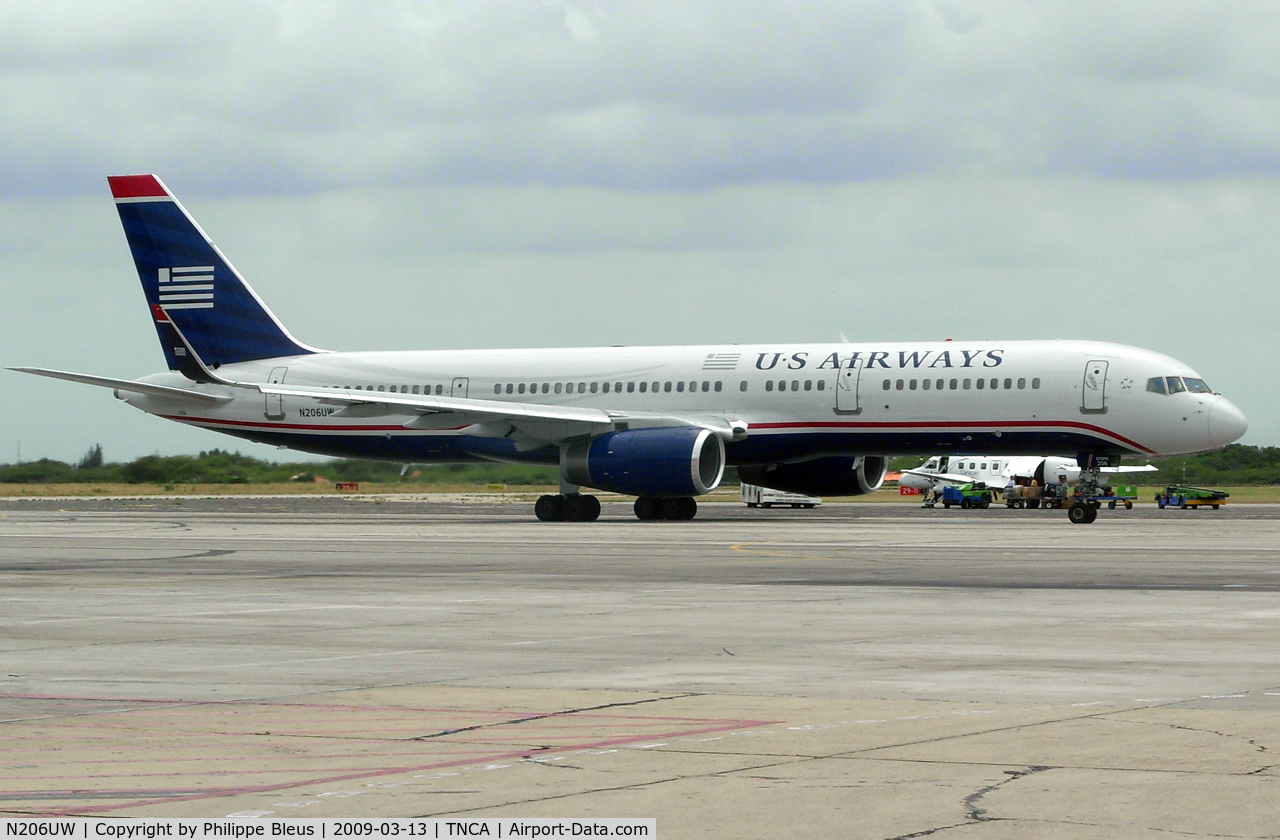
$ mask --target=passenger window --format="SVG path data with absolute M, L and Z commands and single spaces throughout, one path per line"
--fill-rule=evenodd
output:
M 1039 389 L 1041 381 L 1040 378 L 1032 378 L 1032 389 Z
M 385 392 L 386 388 L 385 385 L 379 385 L 376 389 L 380 392 Z
M 883 382 L 883 390 L 887 391 L 891 389 L 891 380 L 885 379 Z
M 825 380 L 817 380 L 817 391 L 821 391 L 825 390 Z
M 1182 392 L 1186 390 L 1181 378 L 1172 376 L 1167 378 L 1168 388 L 1170 394 Z
M 611 384 L 608 382 L 604 382 L 602 387 L 603 393 L 609 393 Z
M 581 394 L 586 392 L 586 382 L 579 382 L 577 389 L 577 393 Z
M 541 393 L 545 394 L 549 393 L 550 389 L 550 384 L 543 382 L 541 388 Z
M 791 383 L 791 391 L 800 391 L 800 382 L 797 380 L 793 380 Z
M 1007 377 L 1004 381 L 1004 388 L 1007 390 L 1012 388 L 1012 379 Z
M 900 391 L 904 389 L 904 380 L 898 379 L 896 382 L 896 390 Z
M 697 382 L 692 380 L 689 384 L 689 391 L 692 393 L 697 391 Z
M 562 394 L 562 383 L 557 382 L 554 386 L 554 394 Z
M 917 379 L 912 379 L 909 383 L 909 389 L 915 391 L 913 390 L 917 390 Z
M 980 469 L 985 470 L 987 469 L 987 465 L 984 461 L 981 465 Z
M 443 386 L 439 384 L 435 386 L 435 395 L 443 395 Z
M 635 383 L 636 382 L 632 381 L 627 383 L 627 392 L 632 394 L 635 390 Z
M 951 379 L 949 384 L 950 390 L 956 390 L 958 385 L 958 379 Z
M 921 381 L 922 390 L 931 390 L 932 381 L 927 379 Z
M 766 380 L 765 384 L 765 388 L 766 392 L 770 392 L 773 390 L 774 384 L 772 380 Z
M 616 393 L 621 393 L 623 386 L 621 382 L 615 382 L 614 389 Z
M 514 385 L 511 383 L 507 383 L 504 391 L 508 394 L 512 394 L 514 391 Z
M 353 389 L 358 390 L 362 390 L 362 386 L 358 385 Z
M 705 380 L 702 384 L 702 392 L 706 393 L 710 391 L 710 382 Z
M 740 391 L 745 393 L 748 389 L 748 383 L 745 379 L 740 382 Z
M 984 389 L 985 383 L 985 379 L 980 378 L 976 380 L 976 387 L 980 390 Z
M 668 381 L 664 383 L 664 387 L 663 389 L 665 393 L 670 393 L 672 389 L 672 382 Z
M 990 389 L 999 389 L 999 379 L 992 378 L 990 384 Z
M 494 393 L 496 394 L 500 394 L 502 388 L 501 384 L 495 384 L 494 389 Z
M 805 380 L 804 385 L 804 391 L 812 391 L 812 380 Z
M 991 468 L 994 472 L 994 470 L 998 470 L 1000 468 L 999 463 L 1000 462 L 992 462 Z
M 525 394 L 525 387 L 526 387 L 524 383 L 519 383 L 517 390 L 517 393 L 521 394 Z
M 594 394 L 598 392 L 598 383 L 592 382 L 590 385 L 590 392 Z
M 676 391 L 679 393 L 683 393 L 685 389 L 685 384 L 682 380 L 676 383 Z
M 412 388 L 412 393 L 416 395 L 417 394 L 419 394 L 419 386 L 415 384 Z
M 967 378 L 963 380 L 963 389 L 968 391 L 971 387 L 971 380 Z
M 1019 378 L 1017 382 L 1017 386 L 1019 390 L 1025 389 L 1026 385 L 1026 378 Z
M 717 394 L 722 392 L 723 382 L 721 381 L 716 381 L 714 384 L 714 390 Z

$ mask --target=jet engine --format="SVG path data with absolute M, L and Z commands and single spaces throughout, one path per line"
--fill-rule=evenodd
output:
M 705 494 L 715 489 L 722 479 L 725 466 L 725 448 L 722 439 L 712 431 L 696 427 L 663 427 L 612 432 L 562 447 L 561 474 L 568 483 L 625 494 L 649 497 L 688 497 Z
M 801 462 L 763 466 L 742 466 L 737 469 L 740 479 L 744 482 L 783 491 L 815 496 L 853 496 L 874 492 L 882 486 L 887 470 L 887 459 L 879 456 L 829 457 Z

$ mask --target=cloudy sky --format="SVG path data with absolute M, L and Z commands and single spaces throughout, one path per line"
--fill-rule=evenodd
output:
M 158 172 L 297 337 L 332 350 L 775 341 L 1072 337 L 1122 341 L 1185 359 L 1250 415 L 1249 443 L 1280 446 L 1280 357 L 1276 345 L 1280 232 L 1280 4 L 1273 2 L 967 2 L 624 2 L 155 2 L 0 2 L 0 365 L 38 365 L 133 378 L 164 366 L 104 178 L 107 174 Z M 107 391 L 0 371 L 8 399 L 0 418 L 0 459 L 75 458 L 99 441 L 110 460 L 227 447 L 271 458 L 287 454 L 153 419 L 115 401 Z

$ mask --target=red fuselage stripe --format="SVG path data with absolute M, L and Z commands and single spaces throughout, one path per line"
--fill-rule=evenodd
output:
M 1096 425 L 1074 421 L 1027 420 L 1023 421 L 846 421 L 786 422 L 751 424 L 750 429 L 840 428 L 873 430 L 882 429 L 894 430 L 913 429 L 976 429 L 1043 428 L 1063 427 L 1082 430 L 1109 437 L 1141 451 L 1154 454 L 1153 450 L 1114 432 Z
M 760 431 L 772 430 L 833 429 L 874 431 L 879 430 L 949 429 L 966 430 L 980 429 L 1063 428 L 1077 429 L 1108 437 L 1134 449 L 1155 455 L 1155 451 L 1110 430 L 1091 424 L 1074 421 L 1037 421 L 901 421 L 799 421 L 750 424 L 749 429 Z M 161 415 L 168 419 L 180 422 L 257 429 L 271 429 L 312 432 L 400 432 L 411 433 L 457 431 L 466 427 L 461 426 L 435 430 L 414 430 L 401 425 L 328 425 L 269 422 L 237 421 L 201 417 Z

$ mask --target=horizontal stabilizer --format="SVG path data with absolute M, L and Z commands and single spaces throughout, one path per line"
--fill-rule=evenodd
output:
M 10 370 L 38 375 L 75 382 L 160 397 L 187 400 L 208 403 L 224 403 L 232 399 L 232 395 L 220 395 L 167 386 L 61 371 L 37 368 L 14 367 Z

